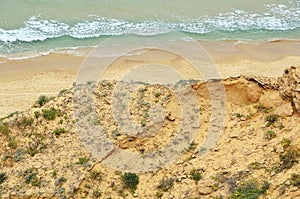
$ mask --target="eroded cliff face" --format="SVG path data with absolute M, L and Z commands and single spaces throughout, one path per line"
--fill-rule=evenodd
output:
M 61 95 L 44 103 L 36 104 L 28 110 L 12 114 L 0 120 L 0 198 L 137 198 L 162 198 L 166 199 L 181 198 L 238 198 L 239 194 L 245 194 L 247 187 L 255 188 L 258 193 L 269 198 L 296 198 L 300 196 L 300 151 L 299 147 L 300 117 L 294 113 L 299 112 L 299 67 L 290 67 L 280 78 L 252 77 L 230 78 L 223 80 L 227 101 L 222 103 L 226 113 L 224 126 L 217 143 L 207 156 L 199 159 L 198 155 L 211 123 L 212 104 L 206 82 L 192 82 L 183 84 L 192 88 L 198 100 L 199 119 L 200 125 L 192 143 L 174 163 L 155 171 L 146 173 L 137 173 L 139 182 L 135 190 L 129 190 L 123 180 L 124 170 L 120 171 L 115 170 L 93 156 L 90 150 L 84 143 L 78 132 L 78 121 L 87 116 L 92 108 L 84 109 L 76 119 L 73 114 L 77 109 L 74 94 L 75 88 L 66 91 Z M 133 136 L 122 130 L 115 120 L 112 109 L 112 96 L 117 82 L 113 81 L 99 82 L 93 95 L 98 118 L 90 118 L 91 123 L 105 128 L 105 134 L 115 147 L 138 154 L 153 152 L 168 145 L 174 136 L 182 119 L 180 112 L 180 104 L 172 92 L 160 86 L 144 85 L 132 95 L 129 101 L 129 108 L 133 122 L 142 127 L 150 124 L 151 107 L 159 104 L 165 108 L 165 114 L 159 114 L 166 120 L 162 126 L 156 134 L 143 137 Z
M 285 70 L 283 75 L 280 78 L 279 77 L 277 82 L 280 95 L 283 99 L 291 102 L 296 112 L 300 113 L 300 67 L 292 66 L 291 67 Z

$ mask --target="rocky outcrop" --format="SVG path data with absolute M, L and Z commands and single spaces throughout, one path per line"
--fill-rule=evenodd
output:
M 300 67 L 292 66 L 291 67 L 285 70 L 283 76 L 279 78 L 278 78 L 277 82 L 279 90 L 280 95 L 284 100 L 291 101 L 294 108 L 299 114 L 300 112 Z
M 257 83 L 260 86 L 266 89 L 278 89 L 277 79 L 273 77 L 274 78 L 270 77 L 256 76 L 242 76 L 249 81 L 253 81 Z

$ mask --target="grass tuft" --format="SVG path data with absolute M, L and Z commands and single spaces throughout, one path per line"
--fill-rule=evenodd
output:
M 57 137 L 66 132 L 67 131 L 63 128 L 56 128 L 54 131 L 55 136 Z

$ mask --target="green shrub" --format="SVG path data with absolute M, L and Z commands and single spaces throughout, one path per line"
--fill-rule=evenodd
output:
M 40 116 L 40 112 L 38 111 L 36 111 L 34 112 L 35 118 L 38 118 Z
M 55 182 L 55 186 L 61 186 L 68 180 L 64 177 L 62 177 L 58 178 Z
M 292 185 L 295 186 L 300 187 L 300 174 L 296 174 L 294 172 L 291 176 L 291 179 L 290 180 Z
M 53 108 L 51 109 L 44 109 L 42 110 L 43 116 L 45 119 L 50 120 L 55 120 L 55 118 L 61 114 L 59 111 Z
M 276 137 L 276 133 L 273 131 L 267 131 L 267 133 L 265 133 L 264 138 L 265 139 L 270 140 Z
M 34 186 L 40 187 L 41 183 L 41 179 L 39 177 L 35 176 L 31 181 L 31 185 Z
M 291 140 L 286 138 L 284 138 L 281 140 L 281 144 L 284 150 L 279 153 L 279 163 L 276 164 L 273 168 L 277 173 L 280 172 L 285 169 L 289 169 L 293 167 L 297 162 L 298 164 L 298 158 L 300 155 L 300 149 L 296 146 L 291 145 Z
M 252 169 L 260 169 L 264 168 L 263 164 L 258 162 L 254 162 L 249 165 Z
M 202 176 L 200 172 L 194 169 L 195 170 L 193 170 L 190 172 L 191 178 L 197 182 L 202 178 Z
M 269 114 L 271 115 L 267 115 L 265 119 L 267 123 L 266 125 L 267 127 L 273 124 L 277 121 L 278 121 L 279 117 L 279 115 L 273 114 Z
M 17 111 L 11 113 L 6 117 L 4 118 L 10 118 L 17 114 L 19 112 Z
M 245 115 L 238 113 L 236 113 L 236 117 L 239 118 L 243 117 Z
M 262 104 L 257 104 L 259 105 L 255 106 L 255 109 L 256 107 L 259 112 L 269 113 L 272 109 L 272 107 L 266 107 L 266 106 Z
M 80 165 L 85 164 L 89 161 L 89 158 L 84 157 L 80 157 L 77 163 L 78 164 L 82 164 Z
M 35 173 L 31 172 L 26 178 L 25 183 L 27 184 L 31 184 L 33 186 L 37 186 L 39 187 L 41 183 L 41 181 L 39 177 L 38 178 L 37 173 Z
M 141 127 L 145 127 L 146 125 L 146 120 L 142 120 L 141 123 Z
M 62 89 L 64 90 L 60 90 L 58 96 L 60 97 L 65 95 L 71 92 L 71 91 L 67 89 Z
M 172 187 L 173 189 L 174 184 L 174 180 L 171 178 L 167 178 L 169 179 L 162 179 L 162 180 L 159 185 L 158 188 L 163 191 L 165 192 L 171 189 Z
M 38 153 L 38 146 L 36 145 L 30 145 L 27 150 L 27 153 L 31 154 L 29 155 L 33 157 L 34 155 Z
M 54 133 L 57 137 L 62 134 L 66 132 L 67 131 L 63 128 L 58 128 L 54 130 Z
M 96 170 L 92 170 L 90 173 L 90 175 L 91 179 L 101 181 L 102 179 L 102 173 L 101 172 Z
M 193 140 L 192 142 L 189 146 L 188 151 L 194 151 L 196 149 L 197 145 Z
M 18 144 L 17 145 L 17 140 L 16 142 L 15 137 L 11 137 L 9 138 L 8 147 L 9 147 L 13 149 L 16 149 Z
M 94 190 L 92 196 L 95 198 L 100 198 L 101 196 L 101 192 L 98 190 Z
M 0 186 L 7 178 L 6 173 L 0 173 Z
M 156 192 L 155 197 L 155 199 L 159 199 L 163 197 L 163 192 Z
M 158 97 L 162 94 L 159 92 L 155 92 L 154 95 L 156 97 Z
M 134 173 L 128 173 L 126 172 L 125 174 L 121 176 L 122 181 L 125 188 L 130 188 L 128 189 L 134 190 L 136 189 L 139 182 L 139 177 Z
M 264 195 L 269 187 L 269 184 L 266 180 L 260 188 L 256 181 L 250 181 L 248 182 L 242 183 L 229 198 L 232 199 L 255 199 L 259 198 L 260 195 Z
M 9 131 L 8 125 L 5 123 L 1 124 L 0 125 L 0 133 L 5 134 L 3 135 L 8 135 Z
M 33 118 L 29 118 L 25 117 L 21 120 L 23 121 L 21 122 L 24 127 L 29 126 L 33 124 Z
M 280 142 L 280 143 L 285 150 L 287 148 L 290 147 L 291 143 L 291 140 L 287 138 L 283 138 Z
M 57 172 L 55 168 L 52 173 L 52 177 L 55 178 L 56 178 L 57 174 Z
M 293 147 L 290 147 L 288 148 L 279 154 L 280 162 L 280 167 L 279 171 L 282 171 L 284 169 L 289 169 L 293 167 L 294 165 L 294 164 L 298 163 L 298 161 L 297 159 L 299 155 L 299 150 Z
M 39 97 L 37 103 L 41 106 L 43 106 L 47 101 L 47 97 L 43 95 Z

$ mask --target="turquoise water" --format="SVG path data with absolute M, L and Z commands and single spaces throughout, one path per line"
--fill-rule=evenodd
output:
M 300 0 L 265 0 L 261 1 L 219 0 L 191 0 L 187 1 L 181 0 L 154 0 L 150 1 L 140 0 L 124 0 L 120 1 L 114 0 L 64 0 L 2 0 L 0 6 L 0 55 L 28 52 L 48 51 L 73 47 L 79 47 L 94 46 L 107 37 L 122 35 L 136 35 L 149 37 L 174 31 L 182 33 L 199 40 L 263 40 L 286 39 L 300 39 Z

